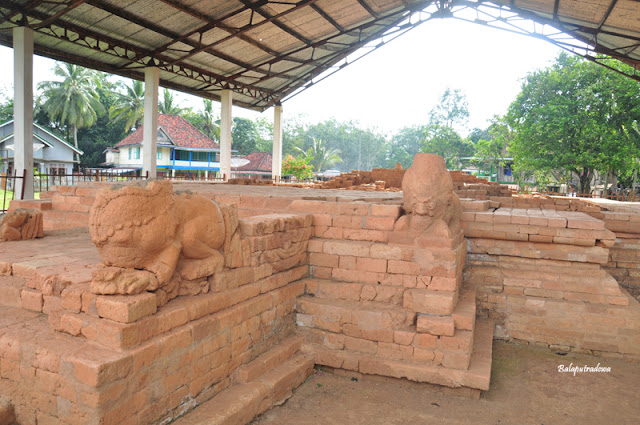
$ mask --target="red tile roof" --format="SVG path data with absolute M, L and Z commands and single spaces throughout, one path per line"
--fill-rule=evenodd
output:
M 163 129 L 166 134 L 173 140 L 177 147 L 189 148 L 212 149 L 219 149 L 219 145 L 212 140 L 183 118 L 176 115 L 158 115 L 158 126 Z M 131 145 L 138 145 L 142 144 L 143 136 L 143 125 L 114 146 L 119 147 Z
M 268 153 L 264 152 L 256 152 L 243 157 L 251 162 L 243 166 L 234 169 L 234 171 L 249 171 L 272 172 L 272 155 Z

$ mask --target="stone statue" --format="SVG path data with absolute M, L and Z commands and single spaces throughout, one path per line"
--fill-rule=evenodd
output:
M 100 254 L 104 266 L 94 272 L 91 291 L 98 294 L 134 294 L 146 291 L 155 291 L 161 305 L 178 295 L 208 292 L 208 277 L 222 270 L 224 266 L 239 267 L 237 252 L 241 251 L 240 237 L 236 232 L 238 225 L 237 208 L 219 204 L 200 195 L 189 193 L 174 194 L 171 182 L 162 180 L 150 182 L 144 186 L 130 186 L 100 190 L 90 213 L 89 229 L 92 239 Z
M 417 153 L 414 158 L 413 164 L 406 172 L 402 180 L 403 200 L 403 206 L 406 214 L 397 220 L 394 231 L 407 231 L 416 235 L 427 233 L 439 237 L 456 237 L 460 232 L 461 206 L 458 197 L 453 191 L 452 180 L 446 168 L 444 160 L 440 155 Z
M 28 209 L 20 208 L 6 214 L 2 219 L 0 223 L 0 241 L 14 241 L 40 238 L 44 236 L 43 225 L 43 220 L 42 211 L 35 209 Z

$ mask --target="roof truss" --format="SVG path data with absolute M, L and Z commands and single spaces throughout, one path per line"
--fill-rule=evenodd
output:
M 217 0 L 127 0 L 3 0 L 0 6 L 0 44 L 12 46 L 12 27 L 29 26 L 35 30 L 35 53 L 127 77 L 143 80 L 143 67 L 156 66 L 160 69 L 161 86 L 217 100 L 221 89 L 234 91 L 234 104 L 261 111 L 293 96 L 415 27 L 431 19 L 450 17 L 540 38 L 608 67 L 612 58 L 627 62 L 635 68 L 628 76 L 640 80 L 637 70 L 640 59 L 640 2 L 624 0 L 492 0 Z M 582 4 L 590 9 L 584 14 Z

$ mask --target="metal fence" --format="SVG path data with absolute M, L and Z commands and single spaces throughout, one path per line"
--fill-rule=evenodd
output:
M 103 171 L 91 171 L 77 172 L 69 174 L 56 174 L 34 173 L 34 192 L 49 191 L 50 186 L 71 186 L 86 182 L 119 182 L 137 180 L 143 180 L 148 178 L 148 172 L 143 175 L 130 175 L 127 173 L 116 173 L 107 170 Z
M 225 174 L 219 175 L 219 176 L 213 173 L 206 175 L 194 173 L 184 174 L 179 174 L 174 176 L 169 172 L 157 172 L 156 176 L 159 178 L 171 180 L 176 181 L 194 181 L 217 182 L 225 182 Z
M 14 169 L 12 174 L 0 177 L 0 190 L 2 193 L 0 199 L 0 213 L 6 213 L 9 207 L 10 202 L 15 199 L 24 199 L 24 184 L 17 184 L 18 182 L 23 183 L 26 177 L 26 170 L 22 170 L 19 176 Z M 15 188 L 20 189 L 20 193 L 16 194 Z

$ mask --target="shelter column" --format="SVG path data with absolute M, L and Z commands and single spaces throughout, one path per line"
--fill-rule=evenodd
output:
M 232 110 L 232 94 L 231 90 L 226 89 L 221 91 L 221 110 L 220 133 L 220 173 L 224 176 L 226 181 L 230 178 L 231 168 L 231 153 L 232 139 L 231 135 L 232 119 L 231 108 Z
M 15 27 L 13 31 L 14 69 L 14 168 L 17 175 L 21 176 L 26 169 L 26 180 L 18 179 L 16 183 L 15 193 L 18 200 L 24 184 L 24 199 L 34 199 L 33 182 L 34 171 L 33 150 L 33 59 L 34 41 L 33 30 L 26 27 Z
M 282 106 L 279 101 L 274 107 L 273 137 L 272 171 L 272 178 L 276 181 L 280 179 L 282 172 Z
M 157 146 L 158 114 L 158 98 L 159 76 L 159 69 L 156 67 L 147 67 L 145 70 L 145 88 L 144 107 L 143 130 L 143 147 L 142 151 L 143 165 L 143 175 L 148 171 L 149 178 L 156 178 Z

